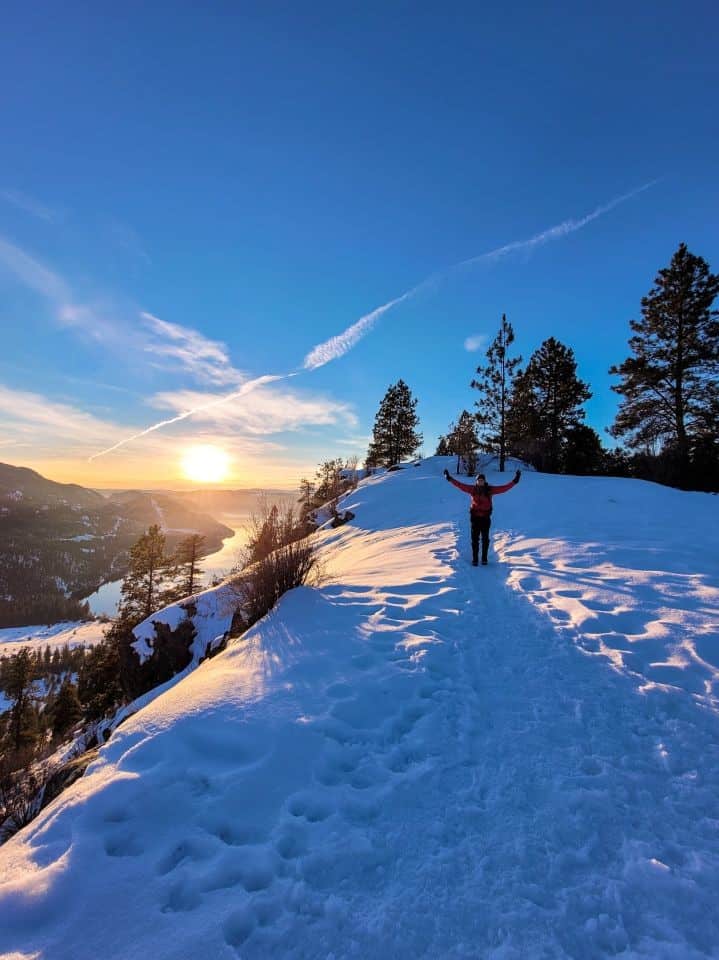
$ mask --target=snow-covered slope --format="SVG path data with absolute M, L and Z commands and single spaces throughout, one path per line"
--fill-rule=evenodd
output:
M 244 638 L 176 684 L 118 729 L 86 775 L 0 851 L 0 940 L 6 956 L 82 960 L 213 958 L 485 958 L 716 957 L 719 953 L 719 783 L 717 498 L 632 481 L 524 475 L 518 488 L 495 500 L 496 550 L 487 569 L 468 565 L 467 498 L 440 477 L 445 461 L 435 459 L 399 472 L 367 479 L 343 503 L 357 515 L 351 524 L 322 533 L 325 585 L 293 591 Z
M 10 656 L 27 646 L 35 652 L 38 648 L 43 650 L 48 646 L 52 649 L 68 646 L 92 646 L 101 641 L 107 629 L 107 624 L 97 621 L 60 622 L 51 626 L 39 626 L 0 628 L 0 656 Z

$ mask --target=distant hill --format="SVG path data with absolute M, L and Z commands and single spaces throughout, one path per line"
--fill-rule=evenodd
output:
M 257 511 L 259 503 L 264 499 L 274 502 L 291 500 L 296 499 L 297 495 L 296 491 L 270 489 L 253 488 L 235 490 L 213 489 L 203 489 L 178 492 L 174 491 L 170 494 L 173 499 L 191 504 L 197 509 L 215 514 L 250 514 Z
M 21 494 L 24 499 L 43 502 L 43 504 L 60 503 L 90 507 L 101 505 L 105 501 L 100 493 L 75 484 L 60 483 L 47 479 L 32 469 L 0 463 L 0 501 L 7 498 L 20 499 L 17 495 Z
M 78 485 L 56 483 L 27 468 L 0 464 L 0 626 L 18 626 L 76 618 L 84 614 L 79 600 L 91 593 L 105 581 L 121 577 L 126 571 L 130 547 L 151 524 L 159 524 L 166 534 L 168 547 L 171 551 L 181 538 L 194 531 L 206 537 L 206 552 L 216 551 L 233 531 L 188 501 L 168 494 L 131 491 L 113 494 L 107 497 Z

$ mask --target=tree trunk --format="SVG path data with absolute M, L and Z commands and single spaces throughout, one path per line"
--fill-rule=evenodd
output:
M 503 336 L 502 356 L 501 385 L 500 433 L 499 466 L 499 472 L 503 473 L 505 469 L 505 448 L 506 444 L 505 433 L 505 412 L 506 390 L 506 344 Z M 503 324 L 506 318 L 503 314 Z
M 683 317 L 680 316 L 678 326 L 675 401 L 675 425 L 679 458 L 682 471 L 687 475 L 689 468 L 689 443 L 685 423 L 685 408 L 683 390 L 683 365 L 684 361 L 683 354 Z

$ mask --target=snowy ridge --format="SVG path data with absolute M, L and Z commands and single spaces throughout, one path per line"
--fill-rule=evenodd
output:
M 719 948 L 719 851 L 718 572 L 714 541 L 718 499 L 629 481 L 524 475 L 519 487 L 496 499 L 493 522 L 502 564 L 474 570 L 467 562 L 467 498 L 440 477 L 450 458 L 364 480 L 341 504 L 356 515 L 352 524 L 319 533 L 327 579 L 320 588 L 294 590 L 241 640 L 173 685 L 120 727 L 84 776 L 0 851 L 0 927 L 5 955 L 57 960 L 219 958 L 486 958 L 714 958 Z
M 47 626 L 36 626 L 0 628 L 0 656 L 11 656 L 24 647 L 28 647 L 34 650 L 48 646 L 52 649 L 68 646 L 73 647 L 84 645 L 91 646 L 101 641 L 107 628 L 107 624 L 97 621 L 70 621 Z

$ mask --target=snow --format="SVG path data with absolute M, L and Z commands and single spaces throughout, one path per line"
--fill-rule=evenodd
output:
M 718 499 L 634 481 L 525 474 L 517 488 L 495 499 L 490 567 L 473 569 L 468 562 L 467 497 L 444 481 L 440 471 L 454 461 L 432 458 L 415 468 L 369 477 L 340 504 L 357 516 L 346 526 L 321 532 L 324 582 L 292 591 L 239 642 L 174 682 L 116 730 L 86 774 L 0 851 L 0 926 L 5 957 L 177 960 L 181 958 L 492 958 L 715 958 L 719 950 L 719 717 L 716 682 L 719 659 Z M 202 613 L 194 618 L 204 638 L 221 633 L 226 623 L 225 586 L 199 595 Z
M 237 603 L 237 593 L 230 582 L 219 587 L 206 590 L 175 604 L 168 605 L 134 628 L 133 633 L 137 640 L 132 644 L 142 664 L 151 656 L 156 623 L 166 624 L 171 630 L 176 630 L 182 621 L 190 617 L 197 632 L 192 645 L 193 657 L 195 665 L 205 656 L 208 650 L 224 638 L 225 633 L 229 630 Z M 191 605 L 194 613 L 187 608 Z
M 48 626 L 39 626 L 0 628 L 0 656 L 11 656 L 24 647 L 45 649 L 47 645 L 52 649 L 61 648 L 67 645 L 71 647 L 80 646 L 91 646 L 101 641 L 108 624 L 93 621 L 87 622 L 79 621 L 77 622 L 63 622 Z

